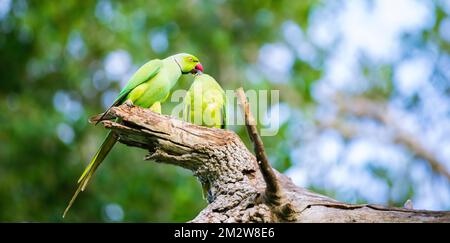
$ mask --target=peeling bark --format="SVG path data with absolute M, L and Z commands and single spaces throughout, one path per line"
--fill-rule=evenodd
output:
M 191 222 L 363 222 L 450 222 L 450 212 L 425 211 L 402 208 L 390 208 L 374 205 L 355 205 L 342 203 L 328 197 L 314 193 L 294 185 L 290 178 L 273 170 L 284 193 L 285 198 L 291 206 L 288 219 L 279 217 L 280 212 L 274 212 L 272 207 L 266 203 L 262 196 L 265 190 L 265 183 L 260 171 L 255 157 L 246 147 L 234 132 L 220 129 L 201 127 L 166 116 L 154 113 L 147 109 L 123 105 L 112 108 L 108 117 L 123 119 L 120 124 L 110 120 L 102 121 L 103 125 L 117 134 L 121 143 L 131 146 L 143 148 L 150 151 L 146 159 L 161 163 L 173 164 L 191 170 L 201 182 L 210 184 L 210 189 L 208 197 L 209 204 Z

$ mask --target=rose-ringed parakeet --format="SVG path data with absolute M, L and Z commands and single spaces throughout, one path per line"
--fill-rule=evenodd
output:
M 161 102 L 165 101 L 169 95 L 172 88 L 176 83 L 182 74 L 195 73 L 204 70 L 198 58 L 192 55 L 183 53 L 170 56 L 162 60 L 158 59 L 151 60 L 138 69 L 134 75 L 130 79 L 125 87 L 121 91 L 116 99 L 106 112 L 90 119 L 96 123 L 100 122 L 111 108 L 122 104 L 127 101 L 135 105 L 150 109 L 155 112 L 161 113 Z M 64 217 L 76 198 L 80 191 L 84 191 L 88 183 L 101 163 L 117 141 L 117 137 L 114 133 L 110 132 L 109 133 L 99 149 L 92 159 L 90 163 L 84 171 L 78 181 L 78 187 L 69 204 L 64 212 L 63 217 Z
M 221 128 L 225 128 L 226 124 L 226 96 L 224 91 L 215 79 L 209 75 L 198 72 L 195 76 L 194 82 L 192 84 L 185 97 L 184 102 L 185 107 L 183 113 L 184 120 L 195 124 L 210 127 Z
M 226 96 L 224 91 L 214 78 L 209 75 L 198 72 L 190 88 L 186 94 L 184 101 L 184 105 L 185 105 L 183 114 L 184 120 L 202 126 L 218 128 L 225 128 L 226 124 Z M 212 200 L 210 190 L 210 182 L 206 180 L 201 182 L 203 191 L 203 197 L 207 199 L 210 203 Z

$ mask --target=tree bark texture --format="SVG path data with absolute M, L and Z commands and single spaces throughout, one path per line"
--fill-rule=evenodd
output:
M 168 116 L 157 114 L 149 110 L 125 104 L 111 109 L 106 118 L 121 118 L 122 122 L 118 123 L 112 120 L 101 121 L 103 125 L 117 134 L 121 143 L 131 146 L 143 148 L 149 151 L 146 160 L 175 165 L 191 170 L 201 183 L 209 184 L 208 205 L 191 222 L 365 222 L 450 222 L 450 212 L 417 210 L 402 208 L 389 208 L 377 205 L 356 205 L 343 203 L 322 195 L 317 194 L 296 186 L 288 177 L 274 170 L 286 200 L 290 207 L 286 209 L 275 208 L 266 202 L 263 197 L 266 186 L 255 157 L 246 147 L 238 136 L 233 131 L 203 127 L 184 122 Z

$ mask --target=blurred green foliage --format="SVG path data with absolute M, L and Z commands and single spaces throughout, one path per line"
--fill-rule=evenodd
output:
M 188 52 L 199 56 L 207 71 L 218 78 L 225 88 L 236 89 L 244 79 L 243 72 L 247 64 L 255 63 L 260 45 L 277 39 L 279 24 L 288 17 L 304 24 L 313 1 L 125 1 L 33 1 L 18 0 L 14 1 L 2 1 L 3 8 L 10 8 L 0 20 L 0 152 L 0 221 L 61 221 L 61 214 L 75 188 L 76 180 L 106 134 L 104 128 L 87 125 L 87 117 L 102 111 L 102 93 L 108 90 L 120 91 L 120 80 L 112 80 L 104 87 L 97 89 L 92 81 L 97 70 L 104 70 L 104 60 L 111 51 L 125 50 L 132 59 L 132 65 L 136 67 L 153 58 L 161 58 L 179 52 Z M 202 199 L 200 185 L 190 172 L 170 166 L 142 161 L 145 151 L 120 145 L 115 146 L 87 191 L 81 195 L 68 215 L 66 222 L 93 221 L 109 221 L 104 209 L 110 204 L 118 204 L 125 211 L 123 221 L 142 222 L 182 222 L 193 218 L 206 204 Z M 154 51 L 150 40 L 155 33 L 163 33 L 167 36 L 168 48 Z M 181 88 L 188 88 L 192 77 L 185 77 L 180 83 Z M 59 102 L 75 102 L 76 109 L 72 109 L 74 105 L 57 108 Z M 63 143 L 58 134 L 58 128 L 68 140 Z M 282 168 L 288 167 L 289 163 L 282 162 Z

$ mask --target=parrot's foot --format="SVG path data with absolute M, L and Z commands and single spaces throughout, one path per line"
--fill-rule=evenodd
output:
M 131 108 L 132 107 L 134 107 L 134 105 L 132 101 L 133 100 L 127 99 L 125 102 L 125 104 Z

